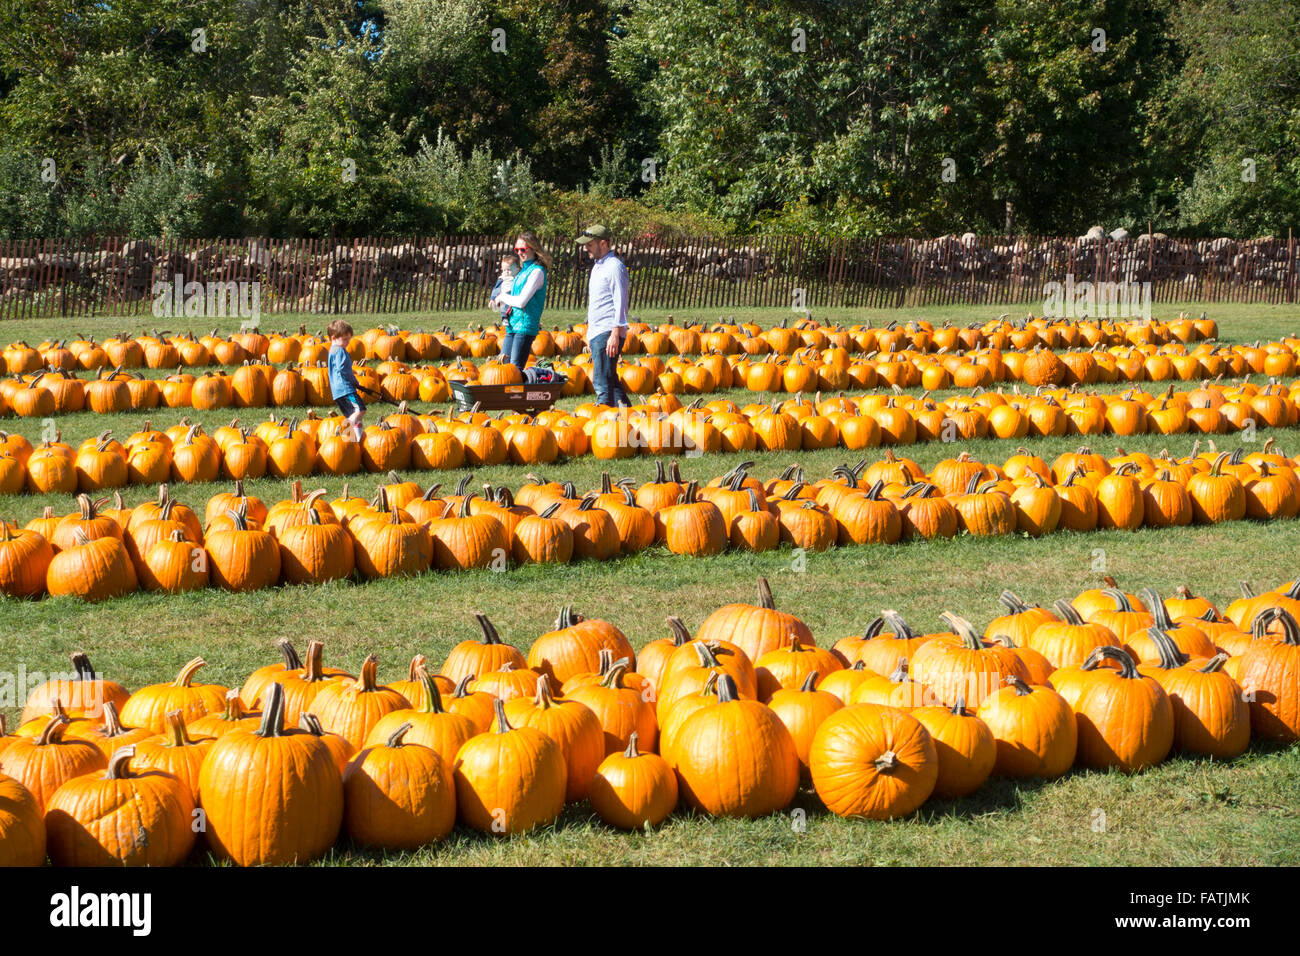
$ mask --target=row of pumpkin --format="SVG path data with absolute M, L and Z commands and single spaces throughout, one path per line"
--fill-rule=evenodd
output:
M 1154 395 L 1136 390 L 1112 396 L 1049 390 L 1031 396 L 990 392 L 938 401 L 906 395 L 793 399 L 780 403 L 739 406 L 725 399 L 684 405 L 672 396 L 624 411 L 589 403 L 571 411 L 551 410 L 537 414 L 462 412 L 416 414 L 403 405 L 357 435 L 342 416 L 269 419 L 251 427 L 237 419 L 209 434 L 186 419 L 162 431 L 150 423 L 120 442 L 108 430 L 74 448 L 56 437 L 34 445 L 21 434 L 0 431 L 0 494 L 96 492 L 138 484 L 294 477 L 402 470 L 440 470 L 512 464 L 538 466 L 590 454 L 603 461 L 650 455 L 808 451 L 839 447 L 855 450 L 932 441 L 1112 434 L 1117 436 L 1245 433 L 1250 441 L 1259 428 L 1292 428 L 1300 418 L 1300 384 L 1290 386 L 1206 385 L 1191 392 Z
M 642 358 L 618 362 L 618 376 L 627 393 L 638 395 L 697 395 L 735 388 L 764 393 L 802 393 L 921 387 L 928 391 L 987 388 L 1007 381 L 1037 387 L 1188 381 L 1263 374 L 1275 379 L 1297 372 L 1296 352 L 1275 343 L 1266 348 L 1199 346 L 1190 353 L 1180 346 L 1169 352 L 1127 348 L 1117 352 L 983 352 L 930 356 L 905 352 L 857 359 L 843 349 L 801 352 L 787 359 L 728 357 L 719 353 L 693 358 Z M 71 372 L 47 370 L 21 374 L 0 381 L 0 413 L 32 418 L 91 411 L 105 415 L 165 407 L 203 410 L 320 406 L 332 404 L 327 367 L 323 364 L 244 364 L 233 372 L 211 371 L 196 374 L 181 369 L 158 380 L 115 368 L 87 382 Z M 452 365 L 414 367 L 394 361 L 354 368 L 360 385 L 394 402 L 446 402 L 451 394 L 451 381 L 477 385 L 507 385 L 523 383 L 523 373 L 512 364 L 491 360 L 479 366 L 460 359 Z M 589 354 L 551 366 L 565 377 L 562 397 L 594 394 Z
M 323 666 L 321 642 L 310 643 L 305 664 L 287 641 L 280 641 L 282 661 L 255 670 L 238 690 L 194 682 L 203 658 L 188 662 L 175 680 L 135 691 L 97 676 L 83 653 L 72 655 L 76 671 L 33 690 L 15 735 L 0 734 L 0 864 L 94 865 L 173 865 L 187 858 L 198 838 L 217 857 L 245 865 L 310 861 L 328 851 L 342 831 L 358 844 L 407 851 L 443 839 L 456 823 L 499 836 L 553 823 L 566 804 L 585 800 L 603 821 L 628 830 L 657 826 L 681 804 L 712 816 L 758 817 L 786 809 L 804 782 L 828 810 L 842 816 L 885 820 L 909 815 L 933 796 L 957 799 L 977 791 L 990 776 L 1055 779 L 1076 767 L 1139 772 L 1177 753 L 1231 760 L 1256 740 L 1300 740 L 1300 582 L 1234 602 L 1225 613 L 1183 588 L 1167 603 L 1149 588 L 1138 599 L 1110 582 L 1045 610 L 1004 591 L 1006 613 L 981 630 L 953 613 L 940 614 L 944 630 L 919 634 L 895 611 L 886 611 L 859 634 L 820 649 L 803 620 L 775 608 L 769 587 L 760 579 L 758 604 L 730 604 L 711 613 L 693 637 L 678 618 L 668 618 L 670 634 L 634 653 L 625 635 L 609 621 L 584 619 L 569 609 L 523 654 L 477 613 L 482 638 L 457 644 L 436 676 L 417 655 L 406 680 L 381 685 L 374 654 L 364 659 L 359 678 Z
M 1267 446 L 1255 451 L 1196 453 L 1181 459 L 1120 452 L 1110 459 L 1085 447 L 1049 462 L 1022 449 L 1000 466 L 979 462 L 965 453 L 939 462 L 928 474 L 915 461 L 890 454 L 873 464 L 842 465 L 825 478 L 808 482 L 798 465 L 765 482 L 750 475 L 747 461 L 702 486 L 659 464 L 656 479 L 642 484 L 604 474 L 601 487 L 580 494 L 575 485 L 534 476 L 515 491 L 485 484 L 482 497 L 469 488 L 473 473 L 466 474 L 450 495 L 391 474 L 371 501 L 348 493 L 328 503 L 324 489 L 308 494 L 294 481 L 291 497 L 268 506 L 241 485 L 208 498 L 203 521 L 161 484 L 158 499 L 132 507 L 82 494 L 71 514 L 55 515 L 51 505 L 23 528 L 0 521 L 0 594 L 23 597 L 70 595 L 94 602 L 143 589 L 174 594 L 213 586 L 242 593 L 282 584 L 318 584 L 354 576 L 366 579 L 448 570 L 609 559 L 661 544 L 673 553 L 707 558 L 729 548 L 761 552 L 783 545 L 816 552 L 838 545 L 890 544 L 907 539 L 1087 531 L 1294 518 L 1300 510 L 1298 463 Z
M 672 317 L 657 326 L 631 321 L 624 353 L 658 355 L 707 353 L 790 356 L 799 350 L 835 348 L 860 353 L 967 351 L 983 348 L 1018 350 L 1177 344 L 1185 345 L 1218 337 L 1214 320 L 1181 318 L 1168 322 L 1061 320 L 1031 318 L 1013 323 L 1001 319 L 959 327 L 947 322 L 937 327 L 925 320 L 883 326 L 825 324 L 807 318 L 788 328 L 785 321 L 767 330 L 755 323 L 675 323 Z M 216 328 L 208 335 L 156 332 L 133 336 L 123 332 L 99 342 L 82 334 L 70 340 L 45 340 L 33 346 L 19 340 L 0 350 L 0 371 L 18 374 L 46 368 L 71 372 L 77 370 L 233 366 L 249 361 L 323 363 L 331 344 L 325 332 L 310 334 L 303 326 L 297 334 L 240 330 L 223 337 Z M 431 332 L 374 326 L 353 338 L 347 349 L 354 360 L 426 362 L 452 358 L 486 358 L 500 353 L 501 332 L 481 327 L 455 333 L 447 327 Z M 531 350 L 536 357 L 579 354 L 583 349 L 586 325 L 582 323 L 564 329 L 540 330 Z

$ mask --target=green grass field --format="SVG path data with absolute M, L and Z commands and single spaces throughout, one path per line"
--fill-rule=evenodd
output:
M 982 624 L 997 613 L 996 596 L 1005 586 L 1040 604 L 1077 593 L 1111 573 L 1131 592 L 1149 584 L 1164 593 L 1184 583 L 1223 607 L 1236 596 L 1240 579 L 1266 588 L 1296 577 L 1297 524 L 1240 522 L 1225 526 L 950 541 L 839 549 L 800 557 L 786 548 L 761 555 L 729 554 L 709 559 L 686 559 L 658 549 L 610 562 L 451 574 L 233 595 L 210 591 L 175 598 L 142 594 L 92 607 L 65 599 L 0 603 L 5 629 L 0 672 L 65 670 L 67 652 L 85 648 L 102 674 L 132 687 L 171 679 L 182 663 L 200 653 L 210 662 L 200 678 L 236 687 L 252 668 L 272 661 L 277 637 L 323 639 L 329 662 L 355 669 L 369 651 L 379 654 L 382 680 L 398 678 L 416 651 L 439 663 L 456 642 L 478 635 L 470 612 L 481 609 L 522 650 L 550 627 L 561 604 L 616 623 L 637 647 L 667 634 L 664 617 L 677 613 L 692 628 L 723 603 L 753 600 L 756 577 L 768 576 L 780 607 L 802 616 L 822 646 L 859 630 L 882 608 L 896 608 L 921 629 L 935 629 L 942 610 L 953 610 Z M 789 812 L 758 821 L 716 821 L 680 813 L 654 834 L 622 834 L 603 827 L 585 805 L 570 807 L 556 825 L 507 842 L 458 829 L 443 845 L 411 855 L 379 855 L 340 846 L 326 863 L 435 865 L 630 864 L 1018 864 L 1247 865 L 1300 863 L 1300 747 L 1257 747 L 1231 764 L 1177 758 L 1136 777 L 1080 771 L 1048 784 L 991 781 L 970 799 L 930 802 L 911 819 L 884 824 L 840 820 L 819 810 L 815 796 L 803 792 Z M 1206 306 L 1226 342 L 1273 338 L 1300 327 L 1300 307 Z M 914 445 L 904 451 L 925 467 L 962 450 L 999 463 L 1015 451 L 1013 442 Z M 140 427 L 144 417 L 83 414 L 58 419 L 65 440 L 75 443 L 110 426 L 121 437 Z M 816 478 L 848 456 L 834 451 L 760 456 L 753 473 L 764 480 L 794 461 Z M 101 327 L 79 319 L 74 330 L 49 322 L 0 325 L 0 341 L 139 327 L 108 318 Z M 0 497 L 0 516 L 27 521 L 46 503 L 68 512 L 68 498 Z M 589 457 L 544 470 L 588 488 L 599 480 L 600 464 Z M 1124 442 L 1127 450 L 1189 452 L 1193 438 L 1147 436 Z M 686 477 L 711 477 L 734 465 L 737 455 L 683 460 Z M 914 313 L 932 319 L 979 320 L 1011 309 L 956 307 Z M 521 484 L 526 468 L 504 467 L 477 473 L 475 482 Z M 1078 440 L 1034 439 L 1024 444 L 1049 460 Z M 179 499 L 198 508 L 221 486 L 177 487 Z M 618 462 L 614 475 L 651 476 L 650 458 Z M 284 483 L 263 479 L 248 489 L 269 502 L 285 495 Z M 36 439 L 39 425 L 10 419 L 0 425 Z M 376 475 L 350 479 L 355 493 L 371 494 Z M 226 422 L 233 413 L 191 415 L 208 426 Z M 129 488 L 125 497 L 131 505 L 152 496 L 148 489 Z M 343 480 L 311 478 L 307 487 L 341 488 Z M 459 322 L 439 313 L 426 318 L 430 327 Z M 154 425 L 172 424 L 180 414 L 163 410 Z M 913 317 L 912 311 L 871 314 L 871 319 Z M 1285 430 L 1274 437 L 1289 451 L 1296 441 Z M 866 310 L 845 311 L 842 322 L 866 319 Z M 1113 452 L 1113 438 L 1093 442 L 1100 451 Z M 434 479 L 454 484 L 460 473 L 447 472 Z M 20 708 L 2 701 L 11 721 Z M 1157 318 L 1178 309 L 1156 307 Z

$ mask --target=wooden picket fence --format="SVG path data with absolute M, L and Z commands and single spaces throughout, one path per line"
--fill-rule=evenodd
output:
M 1293 238 L 1182 240 L 1160 236 L 1086 241 L 1069 237 L 964 237 L 847 239 L 767 236 L 756 237 L 634 238 L 617 246 L 631 276 L 632 307 L 715 314 L 747 306 L 816 311 L 828 307 L 908 307 L 954 304 L 1024 304 L 1040 312 L 1051 283 L 1137 283 L 1148 283 L 1151 301 L 1296 302 L 1298 252 Z M 217 320 L 242 317 L 226 296 L 255 295 L 259 314 L 309 313 L 387 315 L 484 309 L 503 253 L 512 247 L 511 236 L 464 235 L 433 237 L 143 240 L 120 237 L 0 241 L 0 318 L 168 315 L 168 294 L 179 289 L 171 304 Z M 548 310 L 585 307 L 589 261 L 570 236 L 544 238 L 555 257 L 546 288 Z M 212 315 L 211 304 L 236 313 Z

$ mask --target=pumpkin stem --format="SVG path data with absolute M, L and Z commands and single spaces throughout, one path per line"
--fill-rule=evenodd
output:
M 717 678 L 717 690 L 720 703 L 726 703 L 735 701 L 739 699 L 738 689 L 735 680 L 731 675 L 723 673 Z
M 291 641 L 286 638 L 279 638 L 276 643 L 284 661 L 284 669 L 287 671 L 296 671 L 303 669 L 303 664 Z
M 757 584 L 758 602 L 758 606 L 767 609 L 775 609 L 775 605 L 773 595 L 769 583 L 765 577 L 760 577 Z
M 88 657 L 84 652 L 78 651 L 71 653 L 70 658 L 71 662 L 77 674 L 78 681 L 95 681 L 96 675 Z M 0 522 L 0 526 L 4 523 Z
M 174 681 L 172 686 L 177 687 L 190 687 L 193 679 L 198 670 L 207 665 L 206 662 L 202 657 L 196 657 L 183 666 L 177 677 Z
M 1014 593 L 1008 589 L 1004 589 L 998 600 L 1008 611 L 1012 615 L 1023 613 L 1032 609 Z
M 1069 602 L 1064 599 L 1059 599 L 1052 605 L 1060 617 L 1072 626 L 1082 626 L 1086 623 L 1076 608 Z
M 638 735 L 637 731 L 633 731 L 630 736 L 629 743 L 623 755 L 626 758 L 633 759 L 640 756 L 637 747 L 638 739 Z
M 1021 677 L 1014 675 L 1009 675 L 1003 680 L 1008 684 L 1014 688 L 1017 696 L 1025 696 L 1032 693 L 1032 689 L 1028 683 Z
M 487 645 L 500 645 L 503 643 L 496 628 L 484 613 L 480 612 L 474 612 L 474 617 L 480 628 L 483 634 L 483 639 L 480 643 Z
M 1220 671 L 1230 656 L 1225 653 L 1218 653 L 1203 666 L 1198 670 L 1202 673 L 1212 673 Z
M 878 773 L 891 773 L 898 767 L 899 763 L 897 755 L 894 751 L 888 750 L 874 761 Z
M 477 679 L 476 675 L 467 674 L 458 682 L 453 692 L 453 698 L 462 698 L 472 695 L 468 688 L 470 683 Z
M 953 706 L 950 708 L 950 712 L 955 715 L 964 715 L 966 711 L 966 703 L 964 695 L 959 694 L 956 699 Z
M 940 618 L 960 637 L 965 647 L 974 650 L 983 650 L 983 644 L 978 633 L 970 622 L 950 612 L 946 611 L 940 614 Z
M 1165 629 L 1157 625 L 1147 629 L 1147 634 L 1155 644 L 1157 648 L 1160 668 L 1168 670 L 1182 666 L 1189 660 L 1189 656 L 1182 652 Z
M 135 745 L 129 745 L 117 749 L 109 758 L 105 779 L 110 780 L 117 780 L 128 779 L 132 776 L 129 766 L 129 761 L 135 756 Z
M 1139 591 L 1139 596 L 1152 615 L 1155 626 L 1160 629 L 1166 631 L 1172 629 L 1175 625 L 1164 602 L 1153 588 L 1147 587 Z
M 35 742 L 35 746 L 44 746 L 56 744 L 62 740 L 67 727 L 71 724 L 71 720 L 65 714 L 55 713 L 49 720 Z
M 408 732 L 413 728 L 413 723 L 408 720 L 394 730 L 389 736 L 386 741 L 386 746 L 392 748 L 399 748 L 404 746 L 403 739 Z
M 285 730 L 283 724 L 285 705 L 285 697 L 283 685 L 277 682 L 271 684 L 264 695 L 262 720 L 256 733 L 261 738 L 280 737 L 285 735 Z
M 494 698 L 493 702 L 494 706 L 496 727 L 499 734 L 507 733 L 513 729 L 507 720 L 504 708 L 504 702 L 499 698 Z
M 1095 670 L 1100 664 L 1103 659 L 1113 660 L 1120 664 L 1120 676 L 1126 679 L 1136 679 L 1141 676 L 1131 655 L 1122 648 L 1111 645 L 1095 648 L 1081 666 L 1081 670 L 1088 671 Z
M 601 681 L 601 686 L 613 689 L 617 689 L 621 687 L 621 679 L 623 675 L 629 668 L 631 664 L 630 658 L 624 657 L 613 663 Z
M 819 677 L 818 673 L 815 669 L 807 675 L 800 687 L 801 692 L 809 693 L 815 691 L 817 682 Z
M 169 740 L 165 745 L 175 747 L 191 746 L 195 742 L 188 737 L 182 710 L 176 709 L 167 712 L 165 716 Z
M 683 621 L 678 616 L 669 616 L 666 620 L 672 634 L 672 638 L 674 647 L 680 647 L 690 642 L 692 638 Z
M 372 693 L 378 689 L 377 676 L 377 654 L 369 653 L 363 662 L 357 687 L 357 693 Z

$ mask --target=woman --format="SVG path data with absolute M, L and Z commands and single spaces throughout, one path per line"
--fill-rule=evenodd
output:
M 545 305 L 547 272 L 552 264 L 551 257 L 532 232 L 522 232 L 516 240 L 514 248 L 521 261 L 521 267 L 515 276 L 509 293 L 499 293 L 496 301 L 511 308 L 507 323 L 507 332 L 501 350 L 502 354 L 522 372 L 527 363 L 533 341 L 540 330 L 540 318 Z

